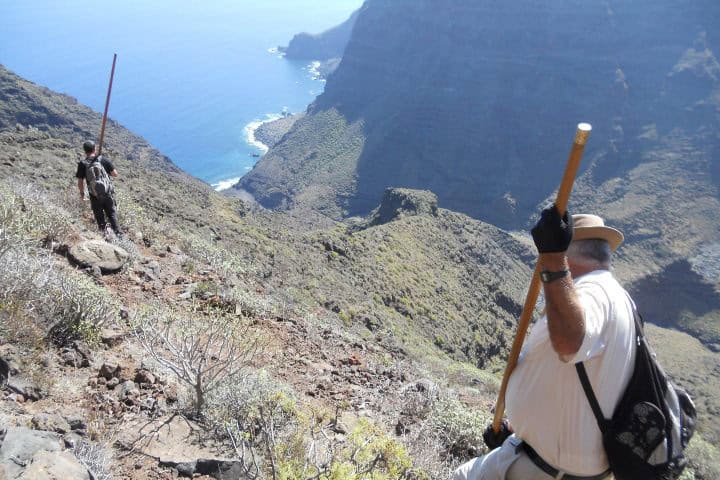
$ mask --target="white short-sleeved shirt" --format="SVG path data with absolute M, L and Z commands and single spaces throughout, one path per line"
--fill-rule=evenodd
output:
M 536 321 L 524 345 L 516 368 L 509 379 L 506 397 L 506 413 L 515 433 L 534 448 L 545 461 L 562 471 L 580 476 L 597 474 L 607 469 L 608 465 L 597 423 L 581 385 L 574 364 L 583 361 L 596 396 L 606 418 L 610 417 L 631 376 L 635 358 L 633 307 L 631 299 L 608 270 L 590 272 L 575 280 L 575 287 L 584 310 L 586 331 L 582 345 L 573 359 L 565 364 L 551 346 L 546 316 Z

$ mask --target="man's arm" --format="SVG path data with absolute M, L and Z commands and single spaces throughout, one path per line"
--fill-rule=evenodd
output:
M 85 185 L 84 179 L 80 178 L 78 178 L 77 181 L 78 189 L 80 194 L 80 198 L 84 200 L 85 194 L 84 183 Z
M 101 156 L 101 162 L 109 175 L 113 177 L 118 177 L 119 173 L 112 162 L 108 159 L 103 156 Z
M 543 284 L 549 335 L 553 348 L 563 361 L 568 361 L 575 355 L 582 345 L 585 335 L 585 316 L 583 308 L 576 291 L 570 273 L 563 278 Z M 558 253 L 541 253 L 539 259 L 542 269 L 550 271 L 560 271 L 568 269 L 567 259 L 564 252 Z
M 553 348 L 563 361 L 569 361 L 580 348 L 585 336 L 585 326 L 584 311 L 577 294 L 570 273 L 563 277 L 543 283 L 545 296 L 549 335 Z M 553 272 L 558 272 L 569 269 L 566 253 L 573 236 L 573 223 L 572 218 L 568 212 L 561 216 L 556 205 L 542 211 L 541 217 L 531 231 L 534 242 L 539 252 L 539 262 L 542 270 Z

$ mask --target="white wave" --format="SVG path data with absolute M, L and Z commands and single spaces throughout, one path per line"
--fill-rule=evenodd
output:
M 321 63 L 320 61 L 314 61 L 309 64 L 307 68 L 313 80 L 319 80 L 322 78 L 321 74 L 319 70 Z
M 230 188 L 237 183 L 238 183 L 241 177 L 234 177 L 236 178 L 225 179 L 227 180 L 222 180 L 216 183 L 211 184 L 211 185 L 216 191 L 220 191 L 225 190 Z
M 286 54 L 277 47 L 272 47 L 267 50 L 268 52 L 269 53 L 274 55 L 278 58 L 285 58 Z
M 267 123 L 278 119 L 282 117 L 282 115 L 276 114 L 266 114 L 266 118 L 262 120 L 255 120 L 247 124 L 244 128 L 245 135 L 247 143 L 261 151 L 264 155 L 269 150 L 269 146 L 265 145 L 255 137 L 255 133 L 258 128 L 265 123 Z

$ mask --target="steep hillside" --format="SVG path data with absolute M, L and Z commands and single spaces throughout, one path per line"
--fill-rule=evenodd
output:
M 372 435 L 388 435 L 413 457 L 411 464 L 437 477 L 470 453 L 481 449 L 480 436 L 497 384 L 497 375 L 526 280 L 531 252 L 501 229 L 436 207 L 421 212 L 394 208 L 396 215 L 373 223 L 340 224 L 309 212 L 291 216 L 254 210 L 237 199 L 226 198 L 181 171 L 141 139 L 112 121 L 108 126 L 106 151 L 118 168 L 119 217 L 126 234 L 111 246 L 127 251 L 119 272 L 112 274 L 78 263 L 71 251 L 85 242 L 99 242 L 87 203 L 78 201 L 74 171 L 82 141 L 95 135 L 101 117 L 72 99 L 27 82 L 0 67 L 0 364 L 0 423 L 13 443 L 26 426 L 34 432 L 56 430 L 109 455 L 108 464 L 123 478 L 172 478 L 172 469 L 190 468 L 159 460 L 177 457 L 194 465 L 197 458 L 237 457 L 211 409 L 187 424 L 199 435 L 200 450 L 170 451 L 147 435 L 137 447 L 137 423 L 170 429 L 171 444 L 195 445 L 176 436 L 173 415 L 193 407 L 192 390 L 143 348 L 137 329 L 189 320 L 191 328 L 210 328 L 218 322 L 239 322 L 266 341 L 262 352 L 242 365 L 266 392 L 268 402 L 281 393 L 296 402 L 297 414 L 283 432 L 303 436 L 302 411 L 335 412 L 321 426 L 340 451 L 345 434 L 364 425 L 362 418 L 372 418 Z M 455 437 L 427 432 L 448 430 L 447 423 L 465 417 Z M 56 341 L 58 328 L 71 337 Z M 395 436 L 396 423 L 402 425 L 403 437 Z M 70 449 L 83 462 L 83 450 Z M 222 399 L 207 400 L 216 409 Z M 474 412 L 466 404 L 483 406 Z M 51 444 L 62 438 L 53 432 Z M 67 420 L 78 428 L 64 427 Z

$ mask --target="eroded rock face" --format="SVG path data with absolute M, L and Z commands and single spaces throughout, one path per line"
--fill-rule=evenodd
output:
M 83 267 L 90 268 L 99 268 L 102 273 L 113 273 L 120 270 L 129 257 L 129 255 L 124 249 L 100 240 L 86 240 L 71 247 L 68 254 L 72 261 Z
M 370 225 L 377 225 L 387 223 L 403 216 L 424 215 L 428 215 L 437 216 L 438 204 L 437 196 L 432 192 L 428 191 L 397 188 L 388 188 L 385 192 L 381 203 L 371 218 Z

